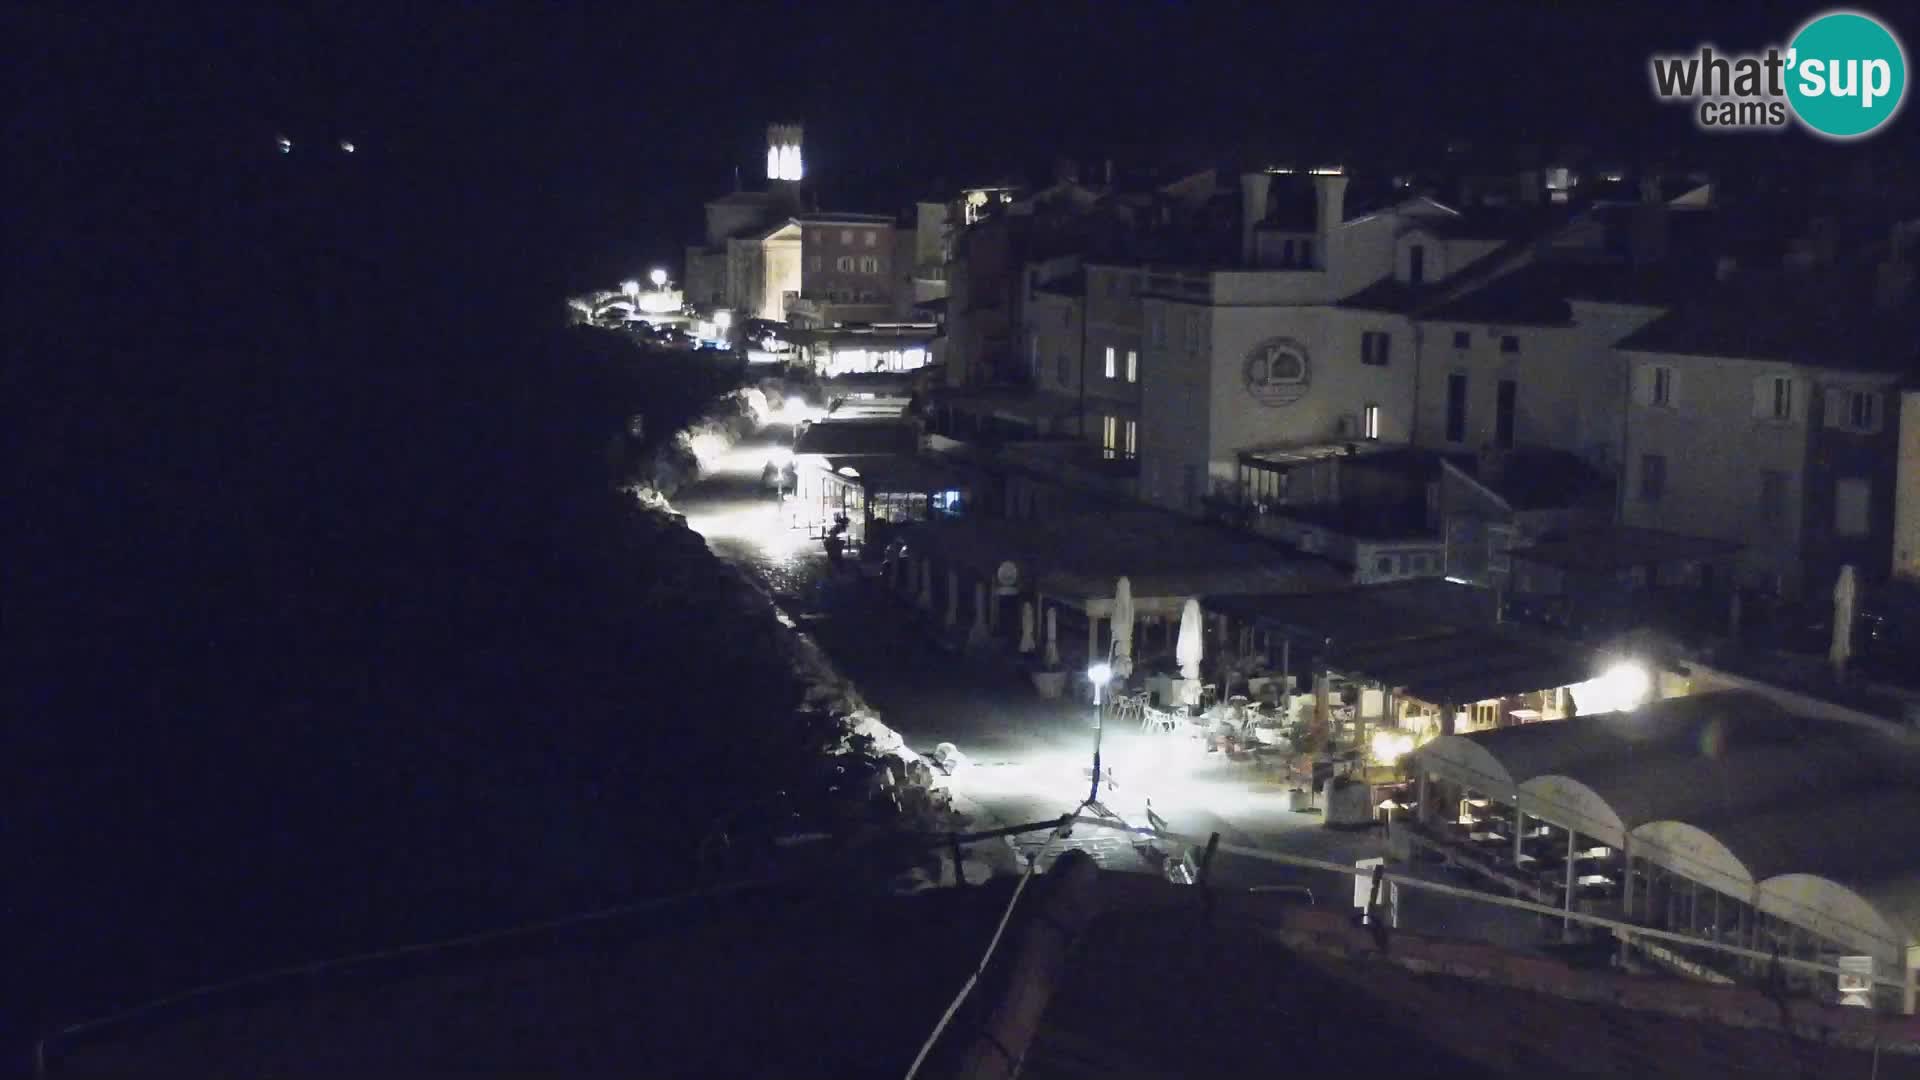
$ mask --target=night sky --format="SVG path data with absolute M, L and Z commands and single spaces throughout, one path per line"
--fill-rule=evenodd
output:
M 805 121 L 808 165 L 827 201 L 888 210 L 943 180 L 957 184 L 1007 172 L 1042 173 L 1062 151 L 1086 158 L 1209 160 L 1254 145 L 1295 142 L 1343 153 L 1419 152 L 1450 136 L 1632 144 L 1693 136 L 1682 110 L 1658 110 L 1646 90 L 1646 54 L 1711 40 L 1739 48 L 1778 40 L 1811 9 L 1701 3 L 1615 4 L 936 4 L 769 5 L 708 3 L 653 18 L 628 5 L 419 10 L 414 5 L 322 4 L 177 17 L 146 10 L 44 16 L 19 39 L 59 43 L 26 66 L 28 145 L 64 142 L 78 160 L 56 194 L 156 201 L 230 182 L 246 169 L 273 168 L 271 138 L 284 130 L 308 156 L 340 136 L 357 142 L 359 169 L 382 177 L 382 202 L 420 201 L 541 251 L 522 268 L 595 280 L 674 258 L 698 225 L 700 200 L 730 187 L 735 167 L 753 184 L 767 121 Z M 96 190 L 139 176 L 142 191 Z

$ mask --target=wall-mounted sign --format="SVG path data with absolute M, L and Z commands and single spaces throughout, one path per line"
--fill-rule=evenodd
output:
M 1243 366 L 1243 381 L 1248 394 L 1261 404 L 1270 407 L 1286 406 L 1298 401 L 1305 395 L 1310 384 L 1310 358 L 1307 348 L 1298 341 L 1288 338 L 1273 338 L 1260 343 L 1248 351 Z

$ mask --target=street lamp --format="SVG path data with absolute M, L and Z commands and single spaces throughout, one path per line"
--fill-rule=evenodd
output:
M 1103 692 L 1113 675 L 1111 666 L 1104 662 L 1097 662 L 1088 667 L 1087 676 L 1091 684 L 1095 716 L 1095 739 L 1089 803 L 1097 803 L 1102 773 L 1101 747 L 1103 730 L 1102 701 Z
M 717 329 L 724 335 L 730 328 L 732 324 L 732 313 L 727 310 L 718 310 L 714 315 L 714 323 Z
M 667 270 L 660 268 L 654 268 L 650 274 L 650 280 L 656 289 L 664 288 L 668 279 Z
M 637 280 L 627 280 L 622 283 L 621 290 L 629 299 L 637 300 L 640 290 L 640 282 Z

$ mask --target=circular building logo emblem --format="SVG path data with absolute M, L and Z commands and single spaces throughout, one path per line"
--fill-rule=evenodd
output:
M 1310 361 L 1308 351 L 1304 345 L 1290 338 L 1275 338 L 1260 343 L 1249 351 L 1243 364 L 1243 381 L 1248 394 L 1263 405 L 1270 407 L 1286 406 L 1300 400 L 1306 393 L 1310 383 Z

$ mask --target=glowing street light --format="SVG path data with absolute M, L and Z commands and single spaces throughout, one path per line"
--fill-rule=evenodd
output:
M 656 289 L 665 287 L 668 279 L 667 271 L 662 268 L 654 268 L 650 274 L 650 280 Z
M 637 299 L 640 291 L 640 282 L 637 280 L 627 280 L 622 283 L 621 291 L 631 299 Z
M 724 335 L 732 325 L 732 313 L 727 310 L 720 310 L 715 312 L 713 319 L 715 327 Z

